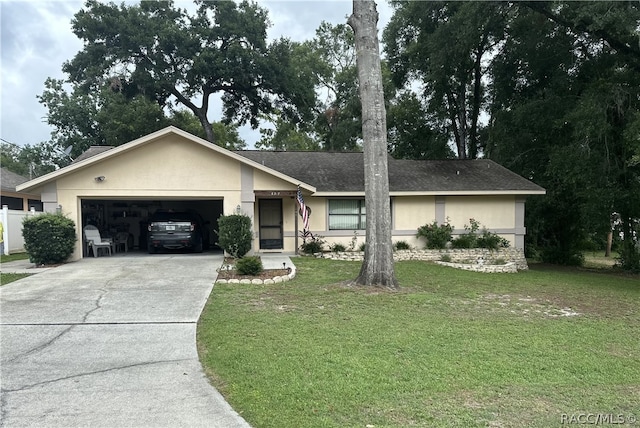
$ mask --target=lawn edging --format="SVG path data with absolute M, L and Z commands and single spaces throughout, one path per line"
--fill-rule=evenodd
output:
M 294 278 L 296 274 L 296 269 L 295 264 L 291 263 L 290 271 L 288 275 L 276 276 L 272 278 L 262 279 L 258 278 L 248 279 L 217 279 L 215 283 L 224 284 L 242 284 L 247 285 L 251 284 L 258 285 L 266 285 L 279 283 L 286 282 Z

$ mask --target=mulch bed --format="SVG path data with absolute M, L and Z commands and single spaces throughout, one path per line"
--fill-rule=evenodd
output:
M 231 257 L 226 257 L 224 261 L 223 267 L 218 273 L 218 279 L 228 280 L 231 279 L 239 279 L 237 280 L 247 279 L 251 280 L 252 279 L 271 279 L 277 276 L 285 276 L 289 274 L 291 270 L 285 269 L 269 269 L 263 270 L 260 274 L 256 275 L 239 275 L 235 269 L 235 259 Z M 234 269 L 228 270 L 223 268 L 229 265 L 234 266 Z
M 236 270 L 221 270 L 218 274 L 218 279 L 240 279 L 271 279 L 277 276 L 284 276 L 289 274 L 289 270 L 285 269 L 273 269 L 271 270 L 265 270 L 259 274 L 254 276 L 252 275 L 242 275 L 238 274 Z

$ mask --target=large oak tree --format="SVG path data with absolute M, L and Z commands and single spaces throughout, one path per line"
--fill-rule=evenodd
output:
M 197 8 L 194 14 L 175 7 L 173 1 L 144 1 L 135 5 L 104 3 L 94 0 L 88 0 L 84 8 L 76 14 L 73 23 L 73 31 L 84 43 L 84 48 L 71 60 L 64 64 L 63 69 L 69 76 L 70 82 L 78 84 L 86 92 L 101 90 L 109 82 L 118 85 L 127 96 L 142 94 L 164 108 L 180 105 L 189 108 L 198 119 L 208 140 L 215 142 L 209 109 L 212 94 L 220 94 L 224 107 L 224 119 L 241 124 L 249 122 L 256 128 L 260 112 L 269 112 L 276 108 L 286 116 L 299 117 L 313 102 L 314 97 L 312 85 L 307 85 L 296 67 L 290 66 L 292 43 L 284 38 L 267 44 L 266 33 L 268 22 L 267 11 L 253 2 L 209 1 L 196 1 Z

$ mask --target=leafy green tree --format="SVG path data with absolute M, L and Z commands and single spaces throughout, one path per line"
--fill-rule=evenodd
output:
M 128 97 L 141 94 L 165 108 L 181 105 L 191 110 L 198 119 L 208 140 L 215 143 L 215 136 L 209 117 L 209 102 L 212 94 L 221 94 L 226 120 L 235 120 L 239 125 L 248 122 L 257 127 L 259 113 L 271 111 L 276 108 L 288 115 L 299 116 L 304 110 L 298 107 L 313 99 L 313 91 L 298 80 L 303 79 L 290 64 L 291 42 L 283 39 L 267 44 L 266 33 L 268 20 L 267 11 L 256 4 L 245 1 L 238 3 L 226 1 L 197 1 L 197 11 L 192 16 L 183 9 L 175 8 L 172 1 L 147 1 L 134 5 L 103 3 L 93 0 L 88 0 L 85 7 L 74 16 L 73 31 L 84 43 L 84 48 L 71 60 L 64 64 L 63 69 L 69 76 L 70 81 L 76 83 L 87 92 L 102 88 L 106 82 L 116 79 Z
M 493 99 L 490 138 L 486 154 L 515 171 L 535 180 L 548 189 L 547 197 L 531 199 L 528 207 L 527 228 L 530 248 L 537 249 L 544 260 L 571 264 L 580 263 L 585 243 L 593 234 L 605 236 L 610 229 L 610 217 L 613 212 L 623 213 L 627 236 L 631 236 L 635 218 L 640 217 L 636 194 L 640 193 L 640 171 L 633 159 L 638 147 L 639 75 L 626 49 L 614 48 L 616 41 L 630 39 L 623 33 L 633 34 L 638 32 L 629 22 L 638 22 L 640 15 L 637 6 L 614 2 L 584 3 L 563 2 L 554 5 L 523 3 L 513 7 L 506 41 L 493 64 Z M 625 241 L 623 260 L 626 268 L 637 269 L 639 254 L 631 239 Z
M 222 122 L 214 122 L 211 124 L 216 144 L 224 148 L 231 150 L 240 150 L 246 148 L 246 143 L 239 135 L 238 127 L 233 124 L 226 124 Z M 197 118 L 189 110 L 177 110 L 172 112 L 171 117 L 168 118 L 170 124 L 206 140 L 206 136 Z
M 313 150 L 320 150 L 320 144 L 310 136 L 308 132 L 303 131 L 302 127 L 278 117 L 275 121 L 275 128 L 260 128 L 261 138 L 255 145 L 257 149 L 266 149 L 283 151 L 288 150 L 306 151 Z
M 15 173 L 31 179 L 53 171 L 69 164 L 71 159 L 55 145 L 50 142 L 43 142 L 33 145 L 18 146 L 13 144 L 5 143 L 0 143 L 0 164 L 5 168 Z
M 61 150 L 72 147 L 70 154 L 73 159 L 93 145 L 110 145 L 117 146 L 167 126 L 170 123 L 160 105 L 140 94 L 128 98 L 119 80 L 115 79 L 94 91 L 87 91 L 80 85 L 74 83 L 68 91 L 64 81 L 50 78 L 45 82 L 45 89 L 38 99 L 48 109 L 47 122 L 55 128 L 50 141 Z
M 403 159 L 437 159 L 454 158 L 455 156 L 449 145 L 445 134 L 442 130 L 434 129 L 434 122 L 430 121 L 426 110 L 422 102 L 414 92 L 404 91 L 394 99 L 390 101 L 387 112 L 388 124 L 388 151 L 394 158 Z
M 424 89 L 422 95 L 429 113 L 437 124 L 433 129 L 442 129 L 449 140 L 454 141 L 458 158 L 476 158 L 482 149 L 480 116 L 486 107 L 485 79 L 487 72 L 486 64 L 494 53 L 494 49 L 501 42 L 507 3 L 497 2 L 426 2 L 392 1 L 395 12 L 383 35 L 385 50 L 396 85 L 402 87 L 418 81 Z

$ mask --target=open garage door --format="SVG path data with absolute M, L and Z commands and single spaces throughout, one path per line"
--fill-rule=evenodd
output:
M 215 245 L 218 236 L 213 231 L 217 229 L 217 219 L 223 214 L 223 199 L 182 199 L 178 200 L 166 199 L 101 199 L 83 198 L 81 202 L 82 218 L 82 227 L 89 225 L 97 226 L 103 237 L 119 238 L 120 246 L 117 250 L 122 252 L 126 248 L 130 251 L 147 251 L 147 229 L 149 217 L 159 210 L 188 211 L 195 211 L 203 218 L 209 231 L 209 248 L 216 250 L 220 249 Z M 87 250 L 85 245 L 83 256 L 87 256 Z M 121 242 L 126 240 L 126 246 Z

